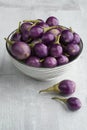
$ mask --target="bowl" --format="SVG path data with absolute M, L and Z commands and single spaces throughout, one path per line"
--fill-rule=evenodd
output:
M 45 80 L 43 81 L 48 80 L 50 80 L 62 75 L 69 71 L 76 62 L 81 53 L 83 49 L 83 43 L 81 39 L 80 44 L 80 48 L 81 48 L 79 53 L 75 58 L 75 59 L 64 65 L 58 66 L 59 67 L 49 68 L 37 68 L 29 66 L 17 60 L 10 52 L 8 48 L 9 46 L 7 42 L 6 43 L 6 48 L 8 53 L 10 57 L 12 62 L 18 69 L 19 70 L 26 75 L 38 80 Z M 8 37 L 9 40 L 10 38 L 15 31 L 13 31 Z

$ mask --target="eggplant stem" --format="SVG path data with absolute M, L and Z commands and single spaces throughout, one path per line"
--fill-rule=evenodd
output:
M 33 23 L 40 22 L 40 20 L 23 20 L 23 22 L 29 22 Z
M 35 44 L 31 43 L 33 44 L 29 44 L 30 47 L 33 48 Z
M 74 32 L 70 26 L 69 28 L 72 33 Z
M 53 97 L 50 99 L 59 100 L 65 103 L 67 102 L 67 99 L 65 98 L 55 97 Z
M 31 42 L 31 44 L 35 44 L 36 45 L 38 43 L 42 42 L 42 40 L 40 38 L 37 42 L 37 43 L 34 43 L 34 41 Z
M 44 28 L 44 32 L 46 32 L 52 29 L 58 28 L 58 26 L 51 26 L 53 27 L 48 27 Z
M 31 38 L 26 41 L 26 42 L 30 42 L 32 39 Z
M 60 44 L 59 40 L 60 42 L 60 35 L 61 37 L 60 33 L 56 38 L 55 44 Z
M 40 63 L 44 61 L 44 59 L 40 59 Z
M 60 90 L 58 88 L 59 84 L 57 84 L 53 85 L 53 86 L 43 90 L 40 90 L 39 93 L 44 92 L 56 92 L 60 93 Z
M 55 26 L 44 28 L 44 32 L 46 32 L 52 29 L 60 28 L 65 29 L 67 28 L 60 25 L 56 25 L 58 26 Z
M 10 45 L 11 45 L 13 44 L 14 43 L 7 38 L 4 38 L 5 41 Z
M 38 22 L 35 22 L 32 26 L 28 28 L 28 31 L 30 31 L 32 27 L 36 25 Z
M 67 28 L 61 25 L 58 25 L 58 29 L 59 28 L 64 30 L 67 29 Z
M 66 53 L 63 54 L 68 57 L 70 56 L 70 55 Z
M 21 22 L 19 22 L 17 31 L 15 31 L 19 33 L 20 31 Z

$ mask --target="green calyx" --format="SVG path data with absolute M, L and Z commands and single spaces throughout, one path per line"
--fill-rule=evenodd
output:
M 52 29 L 55 29 L 59 27 L 57 26 L 51 26 L 53 27 L 48 27 L 44 28 L 44 32 L 46 32 Z
M 40 40 L 39 38 L 35 44 L 34 41 L 29 44 L 30 47 L 33 47 L 38 43 L 42 42 L 41 38 Z M 31 40 L 30 38 L 27 42 L 31 41 Z
M 19 22 L 18 27 L 19 28 L 15 31 L 18 33 L 20 33 L 20 30 L 21 22 Z
M 23 20 L 23 22 L 27 22 L 36 23 L 40 22 L 40 20 Z
M 51 99 L 57 100 L 61 101 L 65 103 L 67 102 L 67 98 L 63 98 L 57 97 L 52 97 Z
M 32 39 L 30 38 L 25 42 L 29 43 Z
M 58 25 L 58 29 L 59 28 L 64 30 L 67 29 L 67 28 L 61 25 Z
M 56 84 L 54 85 L 53 86 L 43 90 L 40 90 L 39 93 L 44 92 L 55 92 L 60 93 L 59 87 L 58 89 L 59 84 Z
M 60 35 L 56 36 L 55 44 L 60 44 L 60 36 L 62 35 L 58 34 Z
M 74 32 L 70 26 L 69 30 L 73 33 L 74 33 Z
M 44 60 L 45 59 L 40 59 L 40 62 L 43 62 Z
M 28 45 L 31 47 L 32 49 L 35 45 L 36 44 L 32 43 Z
M 34 23 L 31 25 L 32 26 L 28 28 L 28 31 L 30 31 L 32 27 L 34 27 L 37 23 L 38 22 Z
M 4 38 L 5 41 L 10 45 L 12 45 L 14 42 L 8 39 L 9 38 Z
M 65 56 L 70 57 L 70 55 L 66 53 L 64 53 Z

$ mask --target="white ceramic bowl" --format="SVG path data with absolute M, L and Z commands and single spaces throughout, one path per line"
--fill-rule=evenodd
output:
M 13 63 L 20 71 L 29 76 L 38 80 L 49 80 L 57 77 L 62 75 L 63 74 L 64 74 L 72 68 L 73 64 L 75 64 L 78 58 L 82 51 L 83 47 L 82 39 L 80 43 L 81 50 L 78 56 L 72 61 L 68 63 L 67 64 L 52 68 L 38 68 L 32 67 L 20 62 L 13 57 L 10 52 L 8 48 L 8 44 L 6 42 L 6 48 L 9 55 Z M 10 38 L 10 36 L 15 32 L 12 32 L 9 36 L 8 38 Z

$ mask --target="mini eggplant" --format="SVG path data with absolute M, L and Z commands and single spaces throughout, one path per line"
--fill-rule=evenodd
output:
M 50 48 L 50 55 L 54 57 L 56 57 L 56 58 L 61 56 L 63 52 L 63 50 L 62 46 L 57 44 L 53 44 Z
M 20 28 L 20 32 L 23 33 L 27 31 L 28 32 L 32 25 L 33 24 L 29 22 L 25 22 L 21 24 Z
M 42 40 L 45 44 L 49 44 L 55 41 L 55 37 L 53 33 L 49 32 L 45 32 L 47 33 L 44 33 L 42 37 Z
M 48 49 L 46 45 L 42 43 L 37 43 L 36 45 L 35 43 L 34 50 L 34 51 L 37 57 L 42 58 L 46 57 L 47 55 L 48 57 Z
M 12 41 L 21 41 L 21 36 L 20 32 L 16 32 L 12 35 L 11 40 Z
M 65 98 L 55 97 L 51 98 L 57 100 L 64 102 L 70 110 L 75 111 L 80 109 L 82 105 L 82 104 L 79 98 L 75 97 Z
M 80 50 L 80 46 L 77 44 L 69 43 L 66 47 L 67 53 L 71 56 L 75 56 L 79 54 Z
M 55 57 L 49 56 L 45 58 L 43 62 L 43 66 L 46 68 L 52 68 L 57 66 L 57 61 Z
M 55 26 L 59 25 L 59 21 L 56 17 L 52 16 L 50 16 L 46 21 L 46 23 L 50 26 Z
M 76 85 L 74 81 L 68 80 L 64 80 L 56 84 L 49 88 L 42 90 L 39 91 L 39 93 L 44 92 L 57 92 L 58 94 L 65 95 L 69 95 L 74 93 L 76 88 Z
M 22 60 L 26 59 L 30 56 L 31 52 L 31 50 L 29 46 L 30 45 L 28 45 L 24 42 L 18 42 L 14 43 L 11 47 L 11 52 L 13 56 L 20 60 Z
M 74 37 L 72 32 L 68 29 L 63 31 L 62 30 L 61 36 L 62 42 L 64 42 L 68 43 L 72 41 L 73 41 L 73 39 Z
M 74 44 L 79 44 L 80 42 L 80 37 L 77 33 L 73 33 L 74 37 L 73 41 L 71 42 Z
M 9 40 L 5 38 L 6 41 L 9 45 L 9 49 L 11 53 L 16 59 L 20 60 L 24 60 L 28 58 L 31 54 L 31 49 L 29 45 L 27 43 L 19 41 L 20 42 L 14 42 Z
M 26 60 L 26 64 L 29 66 L 36 67 L 41 67 L 41 63 L 39 58 L 35 56 L 31 56 Z
M 69 58 L 67 56 L 63 55 L 61 55 L 61 56 L 57 58 L 57 64 L 58 66 L 61 65 L 67 64 L 69 62 Z

